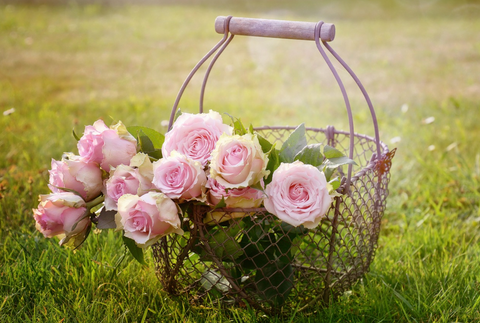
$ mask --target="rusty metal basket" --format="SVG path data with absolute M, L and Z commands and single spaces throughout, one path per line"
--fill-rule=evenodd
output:
M 281 223 L 263 208 L 241 209 L 214 209 L 198 205 L 189 212 L 189 218 L 183 219 L 188 229 L 183 236 L 173 235 L 163 238 L 152 247 L 158 276 L 165 290 L 172 295 L 186 295 L 191 302 L 219 302 L 241 306 L 250 306 L 268 313 L 276 312 L 286 307 L 304 310 L 319 304 L 327 305 L 333 297 L 347 290 L 367 271 L 374 256 L 387 197 L 391 162 L 394 152 L 379 140 L 379 132 L 374 109 L 366 91 L 353 72 L 327 42 L 332 41 L 335 35 L 335 28 L 332 24 L 224 17 L 218 17 L 215 24 L 217 32 L 225 34 L 222 39 L 194 68 L 181 88 L 173 108 L 170 123 L 171 128 L 181 96 L 190 80 L 204 62 L 216 53 L 206 71 L 200 95 L 200 112 L 203 112 L 203 98 L 207 80 L 213 65 L 235 35 L 243 35 L 314 40 L 321 55 L 330 68 L 343 94 L 350 125 L 349 131 L 340 131 L 331 126 L 324 128 L 307 128 L 308 143 L 320 143 L 327 144 L 345 152 L 358 165 L 349 165 L 347 170 L 338 169 L 342 179 L 333 203 L 325 218 L 317 228 L 310 230 Z M 340 78 L 322 47 L 327 48 L 353 78 L 361 90 L 370 109 L 375 133 L 374 137 L 355 133 L 350 105 L 347 94 Z M 282 143 L 294 129 L 293 127 L 262 127 L 255 130 L 271 142 Z M 217 213 L 216 219 L 206 223 L 205 218 L 209 212 Z

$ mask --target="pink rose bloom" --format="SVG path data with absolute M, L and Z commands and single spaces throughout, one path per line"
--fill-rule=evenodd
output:
M 217 181 L 222 186 L 229 189 L 234 188 L 239 188 L 251 186 L 259 182 L 265 176 L 270 173 L 266 169 L 268 158 L 263 152 L 258 140 L 257 136 L 248 133 L 242 136 L 238 135 L 229 136 L 225 134 L 221 136 L 212 154 L 212 158 L 210 166 L 210 176 Z
M 125 236 L 135 241 L 138 246 L 144 248 L 153 244 L 163 236 L 172 233 L 183 234 L 177 206 L 173 201 L 161 193 L 155 192 L 149 192 L 141 196 L 127 194 L 120 197 L 118 204 L 118 212 L 115 219 L 117 230 L 123 229 Z
M 93 162 L 87 162 L 79 156 L 74 155 L 70 153 L 65 153 L 61 161 L 52 160 L 49 181 L 49 187 L 53 193 L 58 193 L 63 192 L 62 188 L 69 189 L 79 193 L 85 201 L 89 201 L 100 195 L 103 185 L 102 171 L 99 167 L 99 165 Z
M 165 134 L 165 141 L 162 147 L 162 151 L 163 157 L 168 157 L 174 150 L 193 160 L 199 161 L 204 167 L 211 158 L 211 153 L 214 148 L 217 141 L 222 134 L 232 134 L 232 127 L 223 124 L 221 115 L 217 112 L 211 111 L 207 114 L 193 114 L 183 113 L 178 117 L 170 131 Z
M 194 198 L 201 200 L 203 199 L 204 188 L 207 180 L 203 167 L 200 162 L 189 159 L 185 156 L 173 151 L 169 157 L 161 159 L 153 163 L 153 169 L 154 175 L 153 182 L 154 186 L 171 199 L 184 199 L 188 200 Z
M 132 157 L 136 154 L 137 142 L 135 138 L 128 132 L 126 128 L 121 122 L 109 128 L 105 124 L 102 120 L 98 120 L 91 126 L 86 126 L 84 133 L 77 144 L 80 156 L 84 158 L 88 162 L 97 162 L 105 171 L 109 172 L 112 167 L 116 167 L 121 164 L 128 165 Z
M 267 185 L 266 190 L 267 197 L 264 201 L 264 205 L 267 211 L 275 215 L 283 221 L 295 227 L 302 225 L 310 230 L 317 227 L 328 211 L 332 202 L 328 189 L 325 175 L 315 167 L 303 163 L 299 161 L 295 161 L 294 163 L 288 164 L 283 163 L 274 171 L 271 183 Z
M 227 190 L 215 180 L 211 178 L 208 178 L 207 188 L 209 188 L 208 195 L 208 202 L 213 205 L 217 205 L 221 201 L 223 196 L 227 208 L 253 208 L 260 207 L 263 201 L 264 193 L 258 190 L 249 187 Z M 251 214 L 246 212 L 221 212 L 215 210 L 207 213 L 204 219 L 204 223 L 213 225 L 236 218 L 242 218 Z
M 103 191 L 105 198 L 105 206 L 106 210 L 117 210 L 117 203 L 119 198 L 125 194 L 142 195 L 146 193 L 154 188 L 152 183 L 153 175 L 152 164 L 146 154 L 138 153 L 130 163 L 137 166 L 132 166 L 120 165 L 111 172 L 110 177 L 105 183 Z M 135 164 L 134 160 L 138 160 L 141 162 Z
M 208 195 L 208 199 L 211 204 L 214 205 L 218 204 L 222 199 L 223 196 L 227 208 L 252 208 L 259 207 L 263 201 L 264 193 L 258 190 L 248 187 L 243 188 L 233 189 L 226 190 L 225 187 L 220 184 L 215 180 L 211 178 L 208 178 L 207 188 L 209 188 Z
M 67 192 L 61 192 L 48 195 L 40 195 L 40 203 L 37 209 L 33 210 L 37 230 L 41 232 L 45 237 L 50 238 L 59 235 L 65 234 L 68 236 L 73 236 L 85 232 L 90 223 L 90 219 L 88 216 L 83 219 L 87 211 L 86 204 L 84 200 L 79 196 L 73 193 Z

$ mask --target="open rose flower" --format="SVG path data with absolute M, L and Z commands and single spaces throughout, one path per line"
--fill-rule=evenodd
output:
M 117 203 L 119 198 L 124 194 L 143 195 L 154 188 L 152 183 L 153 175 L 153 166 L 146 154 L 139 153 L 132 158 L 130 166 L 120 165 L 111 172 L 110 177 L 105 183 L 103 191 L 105 198 L 105 210 L 117 210 Z
M 210 166 L 210 176 L 218 182 L 219 184 L 228 189 L 235 188 L 241 188 L 251 186 L 257 183 L 265 176 L 270 173 L 266 169 L 268 158 L 263 152 L 258 140 L 257 136 L 248 133 L 242 136 L 238 135 L 231 136 L 227 135 L 221 136 L 212 154 L 212 158 Z
M 77 144 L 80 156 L 84 158 L 88 162 L 97 162 L 105 171 L 109 172 L 112 167 L 116 167 L 121 164 L 129 165 L 130 159 L 137 153 L 137 141 L 127 130 L 125 126 L 120 122 L 109 128 L 105 124 L 102 120 L 98 120 L 91 126 L 86 126 L 84 133 Z
M 87 162 L 79 156 L 74 155 L 70 153 L 65 153 L 60 162 L 52 159 L 49 180 L 49 187 L 53 193 L 58 193 L 63 192 L 62 188 L 69 189 L 79 193 L 85 201 L 89 201 L 100 195 L 103 185 L 102 171 L 97 163 L 91 162 Z
M 40 202 L 38 208 L 33 210 L 37 230 L 41 232 L 45 237 L 49 238 L 61 235 L 65 235 L 65 239 L 62 239 L 61 244 L 65 244 L 70 240 L 71 244 L 76 247 L 82 242 L 87 230 L 90 225 L 90 218 L 86 214 L 87 210 L 85 201 L 79 196 L 73 193 L 66 192 L 47 195 L 40 195 Z
M 153 244 L 159 239 L 164 236 L 171 233 L 183 234 L 177 206 L 174 202 L 163 194 L 158 192 L 149 192 L 141 196 L 126 194 L 119 198 L 118 205 L 118 212 L 115 219 L 117 230 L 123 229 L 125 236 L 135 241 L 138 246 L 144 248 Z
M 253 208 L 260 207 L 263 201 L 264 193 L 256 189 L 248 187 L 236 189 L 231 189 L 227 190 L 215 180 L 211 178 L 208 178 L 207 187 L 209 190 L 207 195 L 209 203 L 214 206 L 218 204 L 223 198 L 227 208 Z M 213 224 L 236 218 L 242 218 L 250 214 L 249 213 L 243 212 L 225 212 L 211 211 L 213 212 L 208 212 L 204 220 L 204 223 L 208 223 L 212 221 Z
M 233 189 L 226 190 L 225 187 L 220 184 L 215 180 L 211 178 L 208 178 L 207 188 L 209 188 L 208 195 L 208 200 L 210 204 L 215 205 L 219 203 L 223 198 L 226 204 L 226 208 L 252 208 L 259 207 L 263 201 L 264 193 L 256 189 L 248 187 L 243 188 Z
M 153 182 L 154 186 L 171 199 L 184 199 L 188 200 L 194 198 L 201 200 L 203 199 L 204 188 L 207 181 L 206 175 L 200 162 L 192 160 L 183 155 L 175 151 L 170 154 L 170 157 L 163 158 L 153 163 L 153 169 L 154 175 Z
M 266 190 L 267 197 L 264 201 L 264 205 L 267 211 L 275 215 L 283 221 L 295 227 L 302 225 L 309 229 L 315 228 L 328 211 L 330 207 L 332 200 L 329 194 L 326 178 L 324 174 L 315 167 L 297 161 L 290 164 L 283 163 L 274 171 L 271 183 L 267 185 Z
M 198 161 L 204 166 L 211 158 L 211 153 L 214 148 L 217 141 L 222 134 L 232 134 L 232 127 L 224 124 L 220 113 L 211 111 L 207 114 L 192 114 L 184 113 L 178 117 L 170 131 L 165 134 L 165 141 L 162 147 L 162 153 L 164 157 L 169 156 L 174 150 L 184 155 L 191 159 Z

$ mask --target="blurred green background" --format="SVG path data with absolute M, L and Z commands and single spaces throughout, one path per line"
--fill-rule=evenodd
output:
M 168 321 L 181 322 L 267 321 L 344 322 L 474 322 L 480 320 L 479 209 L 480 139 L 480 1 L 429 0 L 363 1 L 346 0 L 334 1 L 186 1 L 112 1 L 0 1 L 0 137 L 0 322 L 85 322 L 145 322 Z M 119 119 L 128 125 L 142 125 L 165 131 L 161 121 L 167 119 L 180 86 L 192 67 L 222 37 L 214 32 L 214 19 L 223 15 L 334 23 L 338 32 L 331 46 L 346 60 L 365 85 L 377 110 L 382 140 L 398 150 L 394 162 L 391 187 L 376 259 L 366 277 L 328 309 L 319 308 L 309 315 L 287 311 L 286 317 L 268 317 L 248 309 L 215 310 L 190 306 L 182 301 L 168 298 L 155 278 L 153 265 L 142 269 L 128 257 L 124 262 L 118 234 L 104 232 L 92 237 L 76 255 L 59 247 L 56 240 L 45 239 L 35 230 L 31 210 L 37 203 L 37 195 L 48 192 L 46 174 L 52 158 L 59 159 L 63 151 L 76 151 L 72 129 L 81 134 L 83 127 L 102 117 L 108 124 Z M 304 121 L 307 126 L 346 128 L 347 120 L 340 91 L 313 42 L 237 36 L 219 60 L 207 85 L 205 108 L 227 112 L 255 125 L 296 125 Z M 344 80 L 353 104 L 356 132 L 373 134 L 369 114 L 361 95 L 350 80 Z M 201 77 L 194 78 L 180 105 L 183 111 L 197 112 Z

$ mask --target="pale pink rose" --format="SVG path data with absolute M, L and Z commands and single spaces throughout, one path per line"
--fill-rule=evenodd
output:
M 87 210 L 85 201 L 79 196 L 73 193 L 66 192 L 47 195 L 40 195 L 40 202 L 38 208 L 33 210 L 37 230 L 41 232 L 45 237 L 49 238 L 64 234 L 72 236 L 86 231 L 86 230 L 90 224 L 90 217 L 85 217 Z
M 146 154 L 139 153 L 131 160 L 131 166 L 120 165 L 112 171 L 111 171 L 109 179 L 105 181 L 105 185 L 103 191 L 105 198 L 105 210 L 117 210 L 117 202 L 120 197 L 125 194 L 142 195 L 155 188 L 152 183 L 153 175 L 153 166 Z M 140 159 L 140 163 L 136 163 L 134 162 Z
M 103 185 L 102 171 L 97 163 L 91 162 L 87 162 L 79 156 L 74 155 L 70 153 L 65 153 L 60 162 L 52 159 L 49 180 L 49 187 L 53 193 L 59 193 L 64 191 L 62 188 L 70 189 L 80 194 L 85 201 L 89 201 L 100 195 Z
M 124 235 L 129 238 L 135 241 L 138 246 L 144 248 L 154 244 L 157 240 L 166 235 L 172 233 L 183 234 L 181 227 L 181 222 L 178 213 L 179 212 L 176 204 L 162 193 L 156 192 L 149 192 L 141 196 L 126 194 L 119 198 L 118 205 L 118 212 L 115 219 L 117 230 L 124 230 Z
M 297 161 L 290 164 L 283 163 L 274 171 L 271 183 L 267 185 L 266 190 L 267 197 L 264 201 L 264 205 L 267 211 L 275 215 L 283 221 L 296 227 L 302 225 L 308 229 L 312 229 L 316 227 L 324 217 L 328 211 L 332 202 L 328 189 L 327 182 L 324 174 L 315 167 Z
M 263 192 L 249 187 L 234 189 L 226 189 L 215 180 L 208 177 L 207 188 L 209 188 L 207 201 L 214 206 L 218 204 L 223 198 L 227 208 L 253 208 L 260 207 L 263 201 L 264 196 Z M 204 219 L 204 223 L 213 225 L 236 218 L 241 218 L 253 214 L 250 212 L 245 212 L 241 211 L 237 212 L 222 212 L 213 210 L 213 211 L 207 213 Z M 263 187 L 263 180 L 262 185 Z
M 215 180 L 209 177 L 206 187 L 209 188 L 208 195 L 208 200 L 211 205 L 216 205 L 224 198 L 225 203 L 227 208 L 255 208 L 260 206 L 262 202 L 265 194 L 261 191 L 253 188 L 248 187 L 235 189 L 230 189 L 226 190 L 225 187 L 220 184 Z
M 203 199 L 204 188 L 207 180 L 203 167 L 200 162 L 192 160 L 183 155 L 175 151 L 170 154 L 170 157 L 163 158 L 153 163 L 153 169 L 154 175 L 153 182 L 154 186 L 171 199 L 184 199 L 188 200 L 194 198 L 201 200 Z
M 109 128 L 105 124 L 102 120 L 98 120 L 91 126 L 86 126 L 84 133 L 77 144 L 80 156 L 84 158 L 88 162 L 97 162 L 105 171 L 109 172 L 112 167 L 116 167 L 121 164 L 128 165 L 132 157 L 136 154 L 137 142 L 135 138 L 127 131 L 125 126 L 121 122 Z
M 248 133 L 242 136 L 238 135 L 229 136 L 223 134 L 218 141 L 216 146 L 212 154 L 212 158 L 210 166 L 210 176 L 224 187 L 229 189 L 234 188 L 239 188 L 251 186 L 259 182 L 264 177 L 270 173 L 266 169 L 268 158 L 263 152 L 258 140 L 257 136 Z
M 162 147 L 163 158 L 169 156 L 172 151 L 176 151 L 186 156 L 191 159 L 199 161 L 204 167 L 211 158 L 211 153 L 214 148 L 217 141 L 222 134 L 232 134 L 232 127 L 228 126 L 223 123 L 221 115 L 217 112 L 211 111 L 207 114 L 192 114 L 184 113 L 179 116 L 175 122 L 171 130 L 166 133 L 165 137 L 165 141 Z

